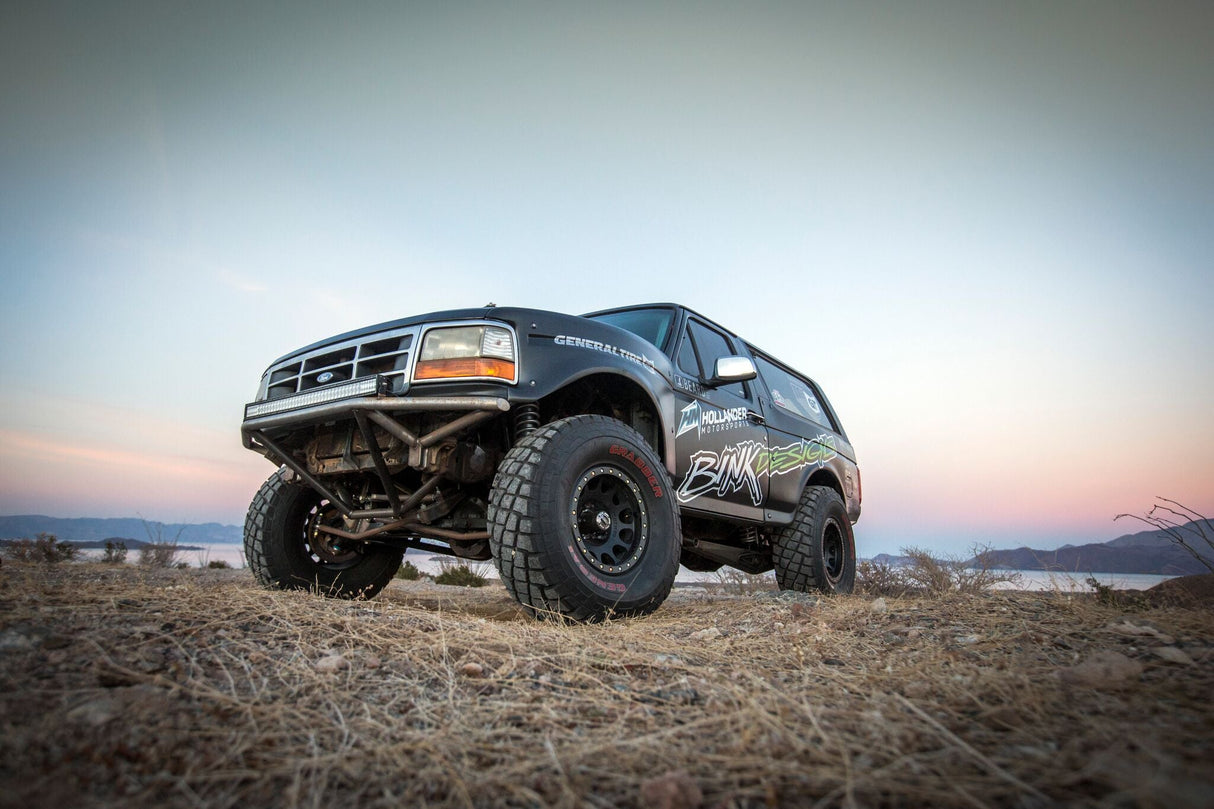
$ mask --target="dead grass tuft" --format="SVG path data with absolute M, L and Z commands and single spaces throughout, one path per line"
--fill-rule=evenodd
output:
M 180 570 L 89 564 L 51 567 L 5 563 L 0 610 L 0 791 L 12 805 L 161 807 L 640 806 L 658 799 L 708 807 L 814 806 L 1200 806 L 1214 789 L 1207 767 L 1214 753 L 1214 617 L 1209 610 L 1153 609 L 1129 615 L 1086 596 L 1002 592 L 940 599 L 909 595 L 889 599 L 883 612 L 861 596 L 792 601 L 712 587 L 679 589 L 653 617 L 587 626 L 529 620 L 498 584 L 477 590 L 395 580 L 376 601 L 332 601 L 307 592 L 263 591 L 245 570 Z M 1076 665 L 1115 654 L 1128 660 L 1114 679 L 1063 677 Z

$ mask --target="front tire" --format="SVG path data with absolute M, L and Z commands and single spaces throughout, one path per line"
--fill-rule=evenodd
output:
M 340 523 L 340 514 L 314 490 L 301 484 L 288 482 L 285 467 L 272 475 L 262 486 L 250 505 L 245 524 L 244 547 L 249 565 L 259 582 L 265 586 L 280 589 L 312 589 L 329 596 L 343 598 L 371 598 L 389 583 L 400 566 L 404 553 L 361 543 L 343 543 L 317 529 L 322 525 Z
M 610 615 L 627 616 L 649 614 L 668 596 L 678 569 L 681 540 L 679 515 L 663 465 L 639 433 L 613 418 L 584 415 L 559 420 L 541 428 L 517 443 L 502 461 L 491 490 L 488 512 L 492 553 L 502 579 L 510 593 L 535 617 L 558 616 L 577 621 L 599 621 Z
M 854 590 L 856 570 L 854 537 L 843 500 L 835 490 L 825 486 L 807 486 L 803 493 L 792 523 L 778 533 L 773 541 L 773 560 L 779 589 L 803 592 L 818 591 L 829 593 L 848 594 Z

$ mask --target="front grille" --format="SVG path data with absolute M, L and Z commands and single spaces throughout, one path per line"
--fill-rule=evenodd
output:
M 403 393 L 406 387 L 412 354 L 411 348 L 419 330 L 417 326 L 374 334 L 355 340 L 322 348 L 270 367 L 264 399 L 276 399 L 330 385 L 380 374 L 390 379 L 392 393 Z

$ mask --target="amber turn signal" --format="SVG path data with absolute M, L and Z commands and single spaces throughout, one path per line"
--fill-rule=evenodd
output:
M 451 378 L 484 377 L 513 380 L 515 375 L 515 366 L 513 362 L 494 358 L 450 358 L 452 359 L 424 360 L 418 362 L 414 375 L 414 380 L 425 380 Z

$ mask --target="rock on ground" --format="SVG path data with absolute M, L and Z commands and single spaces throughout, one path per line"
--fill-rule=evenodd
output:
M 1060 677 L 1064 683 L 1098 689 L 1119 687 L 1141 676 L 1143 669 L 1142 664 L 1118 652 L 1105 650 L 1094 653 L 1085 660 L 1060 672 Z
M 699 787 L 691 776 L 684 770 L 675 770 L 643 782 L 640 791 L 641 805 L 653 809 L 697 809 L 703 804 L 703 796 Z

